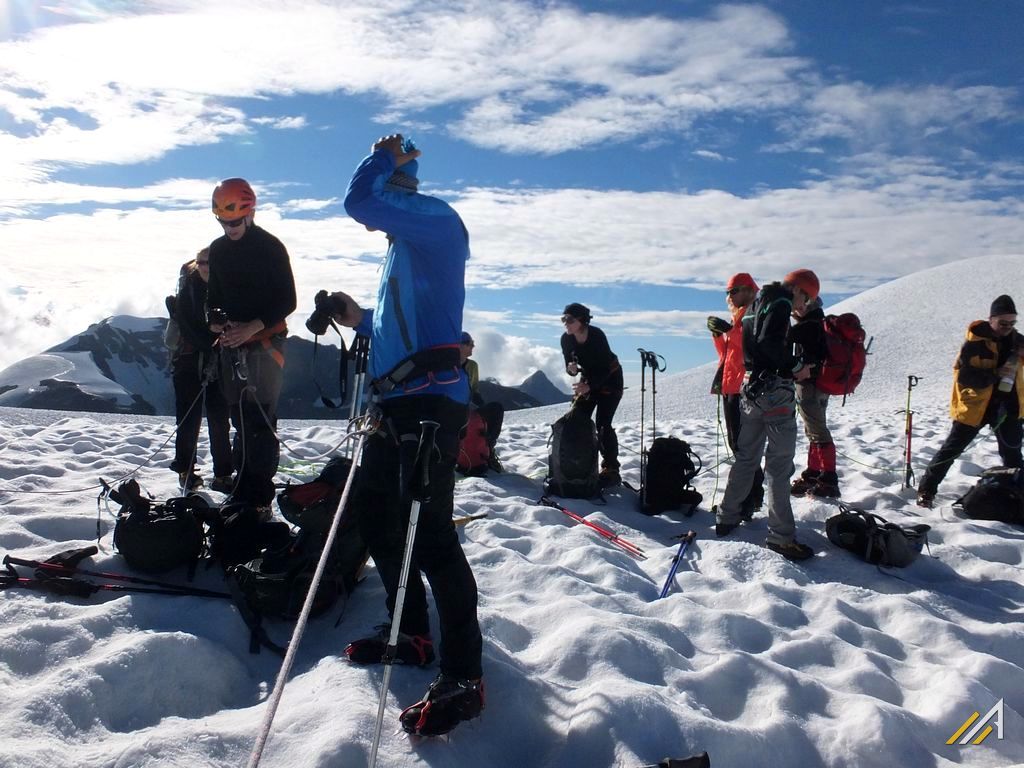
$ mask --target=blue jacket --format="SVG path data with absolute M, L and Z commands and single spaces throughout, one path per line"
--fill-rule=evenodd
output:
M 395 170 L 394 156 L 386 150 L 378 150 L 364 159 L 355 171 L 347 189 L 344 205 L 348 214 L 362 225 L 388 233 L 389 245 L 378 291 L 376 310 L 366 310 L 357 331 L 371 337 L 369 373 L 375 379 L 387 374 L 401 361 L 417 351 L 440 347 L 458 348 L 462 331 L 465 264 L 469 257 L 468 234 L 460 217 L 449 205 L 440 199 L 417 193 L 385 189 L 385 183 Z M 460 403 L 468 403 L 469 387 L 465 372 L 457 364 L 454 368 L 409 381 L 384 396 L 388 398 L 416 394 L 440 394 Z

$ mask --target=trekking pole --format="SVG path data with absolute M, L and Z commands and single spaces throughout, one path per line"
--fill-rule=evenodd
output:
M 682 540 L 678 549 L 672 561 L 671 568 L 668 576 L 659 596 L 659 599 L 667 596 L 669 592 L 679 565 L 685 552 L 689 545 L 696 537 L 696 534 L 692 529 L 685 534 L 681 536 Z
M 539 501 L 540 504 L 557 509 L 576 521 L 590 528 L 619 548 L 639 560 L 648 559 L 641 548 L 623 539 L 613 532 L 586 519 L 562 506 L 547 496 L 543 496 Z
M 902 411 L 896 413 L 905 412 L 906 416 L 905 425 L 905 435 L 906 439 L 905 456 L 904 488 L 912 488 L 915 480 L 915 477 L 911 463 L 912 436 L 913 420 L 913 412 L 910 407 L 911 401 L 911 391 L 918 384 L 920 377 L 908 374 L 907 401 L 906 408 Z
M 641 447 L 640 458 L 641 462 L 640 473 L 640 488 L 639 492 L 641 508 L 644 506 L 646 493 L 646 463 L 645 434 L 645 403 L 646 381 L 647 353 L 644 349 L 638 348 L 641 360 L 641 416 L 640 421 Z
M 127 593 L 160 594 L 173 596 L 230 597 L 227 593 L 219 593 L 205 590 L 147 587 L 142 587 L 119 584 L 97 584 L 67 575 L 49 575 L 33 578 L 20 576 L 11 563 L 6 564 L 7 573 L 0 575 L 0 590 L 16 587 L 48 592 L 62 596 L 81 597 L 88 597 L 100 591 L 106 591 Z
M 355 449 L 350 470 L 318 563 L 309 585 L 307 594 L 288 645 L 272 692 L 268 700 L 268 706 L 248 764 L 248 768 L 256 768 L 259 764 L 292 665 L 314 603 L 316 594 L 328 563 L 343 513 L 347 505 L 361 456 L 367 437 L 377 429 L 373 424 L 361 433 Z
M 436 432 L 439 427 L 437 421 L 420 421 L 421 431 L 413 472 L 411 493 L 413 501 L 411 506 L 405 546 L 388 644 L 382 659 L 385 669 L 378 707 L 377 717 L 369 765 L 376 766 L 388 690 L 399 639 L 401 622 L 419 515 L 422 503 L 430 500 L 429 481 L 429 467 L 434 448 Z
M 129 576 L 128 575 L 83 569 L 58 563 L 27 560 L 7 555 L 2 560 L 3 566 L 17 565 L 35 569 L 39 578 L 43 580 L 51 578 L 68 578 L 74 575 L 80 575 L 115 580 L 161 588 L 156 594 L 173 593 L 204 597 L 231 598 L 228 593 L 182 585 L 161 581 Z M 96 547 L 89 547 L 79 551 L 85 552 L 92 550 L 86 557 L 97 552 Z

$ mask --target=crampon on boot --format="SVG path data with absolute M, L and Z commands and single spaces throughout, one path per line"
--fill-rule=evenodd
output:
M 357 664 L 380 664 L 387 648 L 391 630 L 391 624 L 382 624 L 375 627 L 377 634 L 369 637 L 354 641 L 346 647 L 345 652 L 350 661 Z M 393 663 L 417 666 L 425 666 L 434 661 L 433 643 L 429 635 L 409 635 L 400 632 Z
M 455 678 L 442 673 L 433 682 L 422 700 L 406 708 L 400 715 L 400 720 L 403 730 L 411 734 L 422 736 L 437 736 L 445 734 L 454 729 L 459 723 L 479 716 L 485 705 L 483 682 Z

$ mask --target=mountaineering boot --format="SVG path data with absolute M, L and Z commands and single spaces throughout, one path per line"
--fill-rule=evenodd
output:
M 825 498 L 839 498 L 841 494 L 839 489 L 837 472 L 823 471 L 814 484 L 809 490 L 810 495 Z
M 422 700 L 406 708 L 400 715 L 400 721 L 403 729 L 408 733 L 423 736 L 436 736 L 448 733 L 459 723 L 479 716 L 485 705 L 482 679 L 475 680 L 460 679 L 441 673 L 433 682 Z
M 203 478 L 197 474 L 194 472 L 178 472 L 179 487 L 187 491 L 193 491 L 203 487 Z
M 791 494 L 794 496 L 803 496 L 810 492 L 816 484 L 821 474 L 819 470 L 806 469 L 802 473 L 791 485 Z
M 600 471 L 599 476 L 599 483 L 601 488 L 607 488 L 617 486 L 621 484 L 621 477 L 617 466 L 604 465 Z
M 739 523 L 717 523 L 715 529 L 716 537 L 725 537 L 732 533 L 735 529 L 739 527 Z
M 224 476 L 216 476 L 210 485 L 210 490 L 226 494 L 230 494 L 234 488 L 234 480 L 231 474 Z
M 386 623 L 375 626 L 378 634 L 349 643 L 344 651 L 351 662 L 359 664 L 381 664 L 390 638 L 391 625 Z M 425 666 L 434 661 L 433 643 L 429 635 L 409 635 L 400 632 L 394 658 L 394 663 L 418 666 Z
M 935 494 L 927 491 L 919 491 L 916 502 L 917 506 L 928 509 L 933 509 L 934 501 Z
M 761 510 L 764 502 L 745 500 L 741 505 L 740 513 L 743 520 L 748 522 L 752 520 L 757 512 Z
M 814 550 L 808 546 L 794 540 L 783 544 L 767 541 L 765 543 L 765 547 L 792 561 L 799 561 L 808 559 L 814 556 Z

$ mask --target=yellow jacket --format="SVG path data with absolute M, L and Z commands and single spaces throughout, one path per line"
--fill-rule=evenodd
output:
M 986 411 L 998 381 L 999 355 L 999 342 L 987 320 L 974 321 L 968 328 L 965 340 L 954 366 L 954 375 L 950 411 L 952 419 L 970 426 L 979 427 L 984 423 Z M 1024 365 L 1017 364 L 1015 389 L 1018 405 L 1018 417 L 1024 416 Z M 1014 330 L 1004 343 L 1014 344 L 1022 339 Z

